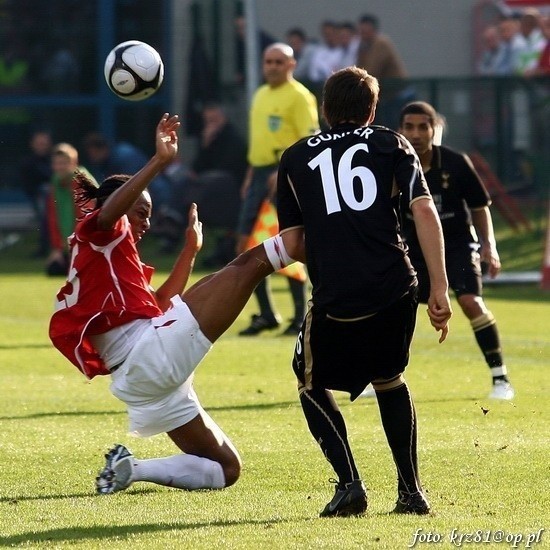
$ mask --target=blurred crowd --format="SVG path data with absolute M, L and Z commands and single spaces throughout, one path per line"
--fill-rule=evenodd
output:
M 235 230 L 241 202 L 241 188 L 247 167 L 247 140 L 242 134 L 242 120 L 233 120 L 213 92 L 199 101 L 195 156 L 185 163 L 178 160 L 153 182 L 150 189 L 155 206 L 151 228 L 160 241 L 159 249 L 168 253 L 176 249 L 182 237 L 188 205 L 193 201 L 201 204 L 201 217 L 206 225 L 216 229 L 217 241 L 207 262 L 212 267 L 225 264 L 235 255 Z M 147 155 L 130 142 L 112 143 L 97 132 L 87 133 L 78 146 L 63 142 L 55 143 L 49 129 L 35 129 L 29 140 L 29 152 L 20 167 L 19 180 L 39 221 L 40 239 L 36 255 L 46 258 L 48 273 L 63 273 L 67 265 L 66 239 L 72 230 L 76 212 L 72 201 L 71 176 L 75 169 L 86 170 L 99 181 L 111 173 L 134 173 L 146 163 Z M 355 21 L 324 20 L 319 25 L 319 39 L 310 38 L 302 27 L 295 26 L 288 29 L 284 37 L 276 38 L 260 28 L 258 32 L 258 44 L 261 52 L 272 43 L 283 41 L 292 47 L 297 62 L 293 76 L 319 97 L 324 81 L 336 70 L 351 65 L 362 67 L 381 81 L 381 96 L 375 122 L 395 129 L 398 125 L 398 114 L 404 105 L 415 98 L 415 90 L 409 83 L 406 67 L 392 39 L 382 32 L 379 19 L 374 14 L 364 14 Z M 550 17 L 530 8 L 518 13 L 502 13 L 499 20 L 486 26 L 482 34 L 483 48 L 476 62 L 476 74 L 486 76 L 520 75 L 527 77 L 550 74 Z M 234 19 L 235 37 L 235 83 L 244 84 L 246 77 L 246 20 L 242 15 Z M 52 58 L 48 74 L 78 74 L 78 66 L 61 48 Z M 11 70 L 0 70 L 0 76 L 16 78 L 18 41 L 14 40 L 0 62 Z
M 240 198 L 239 191 L 246 169 L 246 142 L 229 119 L 223 106 L 217 103 L 208 103 L 203 108 L 203 126 L 195 158 L 187 165 L 178 160 L 152 181 L 149 187 L 155 206 L 152 222 L 152 233 L 156 234 L 161 252 L 172 253 L 179 244 L 187 223 L 186 214 L 190 202 L 198 202 L 202 205 L 201 216 L 205 224 L 221 232 L 219 243 L 210 261 L 214 265 L 222 264 L 233 257 L 235 248 L 233 232 L 238 212 Z M 50 129 L 38 128 L 32 134 L 28 143 L 29 150 L 19 167 L 19 183 L 33 209 L 39 230 L 38 245 L 32 256 L 45 258 L 47 274 L 64 275 L 68 266 L 67 239 L 74 229 L 75 220 L 83 214 L 74 203 L 73 175 L 76 170 L 85 172 L 99 182 L 110 174 L 133 174 L 143 167 L 149 158 L 137 146 L 125 141 L 111 142 L 99 132 L 90 132 L 84 136 L 80 145 L 82 156 L 74 145 L 63 142 L 55 143 Z
M 550 15 L 544 15 L 535 8 L 527 8 L 522 11 L 502 13 L 499 21 L 484 28 L 482 35 L 483 49 L 477 63 L 476 70 L 479 75 L 492 76 L 509 76 L 514 75 L 527 77 L 550 74 Z

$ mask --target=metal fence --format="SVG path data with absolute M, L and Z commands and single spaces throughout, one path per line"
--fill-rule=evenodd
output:
M 477 77 L 473 78 L 419 80 L 414 82 L 417 97 L 431 102 L 446 119 L 447 127 L 443 141 L 464 151 L 476 151 L 483 155 L 506 188 L 511 191 L 532 186 L 546 197 L 550 186 L 550 77 L 524 78 L 503 77 L 499 78 Z

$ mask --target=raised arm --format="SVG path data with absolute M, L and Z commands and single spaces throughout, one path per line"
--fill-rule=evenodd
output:
M 182 294 L 187 284 L 193 268 L 196 256 L 202 247 L 203 242 L 202 225 L 198 218 L 198 212 L 196 203 L 192 203 L 189 210 L 188 217 L 188 225 L 186 229 L 184 246 L 178 257 L 170 274 L 164 283 L 156 290 L 155 295 L 159 307 L 163 312 L 169 307 L 171 298 L 178 294 Z
M 171 116 L 166 112 L 160 120 L 156 128 L 156 149 L 155 153 L 142 169 L 135 174 L 121 187 L 110 196 L 102 207 L 97 219 L 98 227 L 102 229 L 111 229 L 114 225 L 131 207 L 154 177 L 166 167 L 176 156 L 178 149 L 178 138 L 176 133 L 180 123 L 177 115 Z

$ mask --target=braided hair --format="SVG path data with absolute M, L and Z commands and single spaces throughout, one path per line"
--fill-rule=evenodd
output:
M 81 171 L 76 170 L 72 180 L 75 190 L 75 202 L 83 211 L 87 213 L 101 208 L 110 195 L 130 179 L 131 175 L 122 174 L 118 174 L 110 176 L 103 181 L 100 185 L 92 178 Z

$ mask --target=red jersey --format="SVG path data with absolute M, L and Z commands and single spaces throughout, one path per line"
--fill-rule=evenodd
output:
M 67 282 L 59 291 L 56 297 L 55 312 L 50 320 L 49 335 L 55 347 L 89 378 L 110 373 L 91 343 L 89 336 L 103 333 L 137 319 L 153 318 L 162 314 L 149 285 L 155 269 L 142 263 L 138 254 L 127 216 L 120 217 L 112 230 L 99 230 L 97 226 L 98 209 L 80 220 L 69 240 L 71 251 L 71 262 Z
M 550 40 L 547 40 L 546 46 L 542 51 L 540 55 L 537 67 L 538 71 L 538 74 L 546 75 L 550 74 Z

